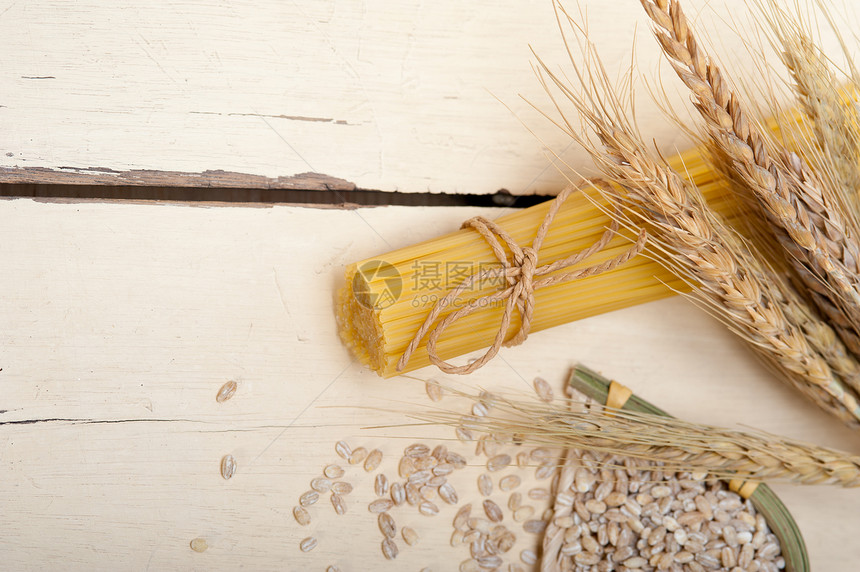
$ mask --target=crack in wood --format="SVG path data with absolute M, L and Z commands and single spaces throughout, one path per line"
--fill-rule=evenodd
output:
M 148 422 L 195 422 L 188 419 L 161 419 L 155 418 L 151 419 L 141 418 L 106 420 L 80 418 L 43 418 L 39 419 L 33 419 L 13 420 L 0 422 L 0 425 L 27 425 L 43 423 L 59 423 L 82 424 L 104 424 L 125 423 Z
M 338 178 L 311 172 L 274 178 L 226 171 L 206 171 L 198 173 L 141 170 L 119 171 L 101 167 L 76 168 L 64 166 L 58 170 L 43 168 L 16 168 L 0 167 L 0 197 L 17 198 L 36 198 L 48 200 L 68 200 L 171 201 L 189 203 L 261 205 L 281 204 L 347 208 L 363 206 L 460 206 L 525 208 L 552 198 L 544 195 L 513 195 L 504 188 L 493 194 L 441 193 L 420 192 L 416 193 L 393 192 L 358 188 L 354 183 Z

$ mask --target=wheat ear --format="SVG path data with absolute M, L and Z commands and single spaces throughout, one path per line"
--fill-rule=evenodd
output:
M 814 280 L 804 284 L 814 288 L 845 313 L 856 331 L 860 321 L 860 279 L 857 274 L 860 248 L 837 210 L 827 202 L 821 190 L 821 183 L 796 154 L 781 149 L 780 160 L 773 159 L 768 149 L 770 144 L 744 110 L 737 95 L 730 89 L 718 66 L 709 59 L 699 45 L 677 0 L 640 0 L 646 12 L 654 24 L 654 32 L 666 56 L 679 77 L 693 93 L 696 106 L 704 119 L 712 142 L 730 161 L 732 167 L 761 205 L 769 220 L 782 231 L 777 235 L 790 260 L 807 264 Z
M 816 320 L 814 313 L 803 307 L 798 297 L 789 295 L 773 274 L 746 251 L 742 241 L 687 189 L 683 180 L 667 168 L 649 159 L 641 144 L 625 133 L 617 131 L 598 134 L 612 161 L 598 161 L 600 167 L 628 190 L 625 200 L 640 207 L 655 227 L 661 248 L 669 256 L 668 265 L 681 275 L 689 277 L 696 286 L 695 294 L 723 316 L 723 320 L 790 383 L 821 407 L 847 423 L 855 425 L 860 417 L 860 408 L 854 396 L 820 350 L 824 349 L 840 358 L 836 365 L 856 380 L 857 364 L 844 350 L 827 325 Z M 815 333 L 817 344 L 810 343 L 804 332 Z
M 666 255 L 662 260 L 677 273 L 696 285 L 696 296 L 711 308 L 771 366 L 783 374 L 782 378 L 822 408 L 848 424 L 855 426 L 860 418 L 860 408 L 855 397 L 823 357 L 806 339 L 801 324 L 791 321 L 779 301 L 787 297 L 778 291 L 776 282 L 768 280 L 768 270 L 744 249 L 742 241 L 703 202 L 696 191 L 667 166 L 652 159 L 644 144 L 636 135 L 597 58 L 586 59 L 587 74 L 570 58 L 585 93 L 579 94 L 550 71 L 539 58 L 539 77 L 563 121 L 556 123 L 585 148 L 608 178 L 624 186 L 623 200 L 638 207 L 639 216 L 653 225 L 661 248 Z M 600 140 L 604 149 L 598 149 L 572 126 L 547 83 L 547 76 L 575 106 L 580 116 Z
M 842 336 L 837 334 L 828 322 L 821 319 L 820 315 L 798 294 L 792 286 L 775 275 L 771 275 L 771 280 L 776 282 L 775 286 L 771 291 L 776 303 L 782 307 L 788 319 L 802 330 L 813 349 L 821 355 L 833 371 L 856 396 L 860 387 L 860 364 L 857 360 L 854 353 L 848 350 L 842 340 Z M 840 332 L 845 336 L 849 332 Z
M 791 74 L 793 90 L 808 121 L 794 129 L 782 130 L 794 135 L 792 142 L 800 147 L 802 155 L 808 158 L 824 183 L 822 189 L 825 203 L 833 205 L 831 211 L 844 215 L 844 226 L 853 237 L 860 235 L 858 216 L 860 212 L 860 161 L 860 113 L 853 98 L 855 84 L 840 88 L 840 82 L 825 57 L 813 42 L 811 35 L 799 17 L 793 17 L 774 0 L 767 0 L 767 6 L 758 6 L 775 39 L 775 45 L 787 70 Z M 803 282 L 819 286 L 811 293 L 820 310 L 826 315 L 848 347 L 856 355 L 860 355 L 860 338 L 850 318 L 828 298 L 828 292 L 822 290 L 813 276 L 805 276 Z
M 586 450 L 664 464 L 663 469 L 671 471 L 705 471 L 713 478 L 740 478 L 758 480 L 778 480 L 804 484 L 829 484 L 847 487 L 860 486 L 860 457 L 836 450 L 805 443 L 762 432 L 735 430 L 688 422 L 669 417 L 599 406 L 586 408 L 580 403 L 557 400 L 552 403 L 537 402 L 530 399 L 493 394 L 492 407 L 488 415 L 464 419 L 462 415 L 452 411 L 430 409 L 408 412 L 409 417 L 423 422 L 447 424 L 490 435 L 500 441 L 527 442 L 535 445 Z
M 791 15 L 775 0 L 766 0 L 766 6 L 760 6 L 759 10 L 773 35 L 782 60 L 792 79 L 792 88 L 803 112 L 808 119 L 815 141 L 799 141 L 809 153 L 803 152 L 816 166 L 818 171 L 826 178 L 825 197 L 834 203 L 846 217 L 846 223 L 857 237 L 858 226 L 857 215 L 860 211 L 860 161 L 860 113 L 854 100 L 856 85 L 852 84 L 842 87 L 828 60 L 814 42 L 810 31 L 804 27 L 802 19 Z M 828 20 L 832 20 L 829 14 L 824 13 Z

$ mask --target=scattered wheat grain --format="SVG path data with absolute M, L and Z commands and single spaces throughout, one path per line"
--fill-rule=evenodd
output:
M 393 539 L 396 535 L 397 528 L 393 517 L 387 512 L 383 512 L 378 514 L 378 527 L 385 537 Z
M 472 415 L 476 417 L 483 417 L 487 415 L 489 411 L 487 405 L 481 402 L 473 403 L 471 410 Z
M 446 459 L 447 463 L 451 464 L 455 469 L 460 469 L 464 468 L 467 464 L 466 458 L 458 453 L 454 452 L 448 452 Z
M 395 506 L 399 506 L 403 504 L 406 500 L 406 494 L 405 489 L 401 483 L 396 482 L 391 484 L 390 489 L 390 494 L 391 500 Z
M 327 478 L 323 477 L 318 477 L 311 480 L 311 488 L 319 493 L 323 493 L 327 492 L 331 489 L 332 485 L 332 481 Z
M 500 454 L 490 458 L 487 462 L 487 470 L 491 472 L 495 472 L 506 468 L 510 465 L 512 460 L 510 455 L 504 454 Z
M 335 510 L 338 515 L 344 515 L 347 511 L 347 507 L 343 498 L 343 497 L 335 493 L 331 493 L 331 503 Z
M 380 473 L 375 477 L 374 482 L 374 491 L 377 496 L 384 496 L 388 494 L 389 487 L 389 483 L 387 478 L 385 474 Z
M 335 448 L 336 453 L 343 459 L 348 461 L 352 454 L 352 449 L 345 441 L 341 440 L 336 443 Z
M 408 505 L 414 506 L 418 506 L 423 500 L 420 490 L 420 486 L 412 483 L 407 483 L 404 488 L 406 497 L 406 501 Z
M 478 489 L 481 495 L 486 496 L 490 496 L 493 491 L 493 485 L 492 478 L 487 473 L 482 473 L 478 478 L 477 482 L 478 484 Z
M 382 552 L 385 558 L 389 560 L 392 560 L 396 558 L 399 552 L 399 550 L 395 542 L 390 538 L 386 538 L 382 541 L 381 548 Z
M 400 459 L 398 466 L 398 473 L 401 478 L 408 478 L 415 470 L 414 463 L 412 458 L 408 456 L 405 456 Z
M 441 499 L 446 503 L 452 505 L 456 505 L 459 499 L 457 493 L 455 489 L 451 484 L 446 482 L 439 486 L 438 492 Z
M 401 535 L 403 539 L 407 545 L 413 546 L 418 543 L 419 539 L 419 535 L 413 528 L 409 527 L 403 527 L 401 530 Z
M 529 533 L 539 534 L 543 532 L 547 526 L 547 522 L 543 520 L 535 519 L 527 520 L 523 523 L 523 530 Z
M 457 547 L 464 543 L 464 532 L 460 530 L 454 530 L 451 537 L 450 542 L 451 547 Z
M 364 470 L 368 472 L 372 472 L 378 468 L 381 463 L 383 459 L 383 454 L 381 450 L 377 448 L 371 451 L 367 456 L 364 462 Z
M 535 471 L 535 478 L 538 480 L 545 480 L 550 478 L 554 476 L 557 472 L 557 468 L 555 464 L 543 464 L 539 465 Z
M 387 499 L 377 499 L 368 504 L 368 508 L 369 512 L 374 513 L 380 513 L 385 512 L 389 510 L 394 506 L 394 501 Z
M 345 472 L 343 468 L 336 464 L 330 464 L 325 467 L 323 472 L 326 477 L 330 479 L 338 479 L 344 476 Z
M 534 389 L 538 396 L 541 400 L 548 403 L 552 401 L 554 397 L 553 389 L 547 381 L 540 377 L 536 377 L 533 382 Z
M 300 497 L 299 502 L 302 507 L 306 507 L 310 506 L 314 504 L 318 501 L 320 496 L 318 492 L 314 490 L 310 490 L 303 493 Z
M 489 499 L 483 500 L 483 506 L 485 513 L 490 520 L 497 523 L 503 521 L 503 514 L 502 510 L 496 503 Z
M 232 398 L 237 390 L 237 383 L 232 380 L 223 384 L 216 395 L 216 400 L 218 403 L 222 403 Z
M 513 516 L 515 522 L 524 522 L 534 515 L 535 511 L 534 507 L 530 505 L 523 505 L 515 510 Z
M 520 552 L 520 557 L 521 561 L 525 564 L 530 565 L 534 565 L 537 561 L 537 555 L 534 550 L 526 549 Z
M 521 482 L 521 478 L 517 475 L 508 475 L 499 480 L 499 489 L 504 492 L 509 492 L 515 489 L 520 486 Z
M 453 520 L 453 525 L 456 530 L 464 531 L 464 532 L 468 529 L 468 525 L 470 518 L 471 508 L 472 508 L 471 504 L 466 504 L 461 507 L 458 511 Z
M 368 453 L 365 447 L 359 447 L 353 450 L 348 459 L 349 464 L 355 465 L 363 462 L 367 456 Z
M 347 482 L 343 481 L 337 481 L 331 485 L 331 489 L 335 494 L 342 495 L 346 495 L 350 494 L 353 490 L 353 485 Z
M 419 511 L 422 515 L 429 516 L 433 516 L 438 514 L 439 510 L 438 506 L 433 503 L 429 501 L 424 501 L 419 503 L 418 507 Z
M 432 468 L 432 471 L 435 476 L 446 476 L 451 474 L 454 470 L 454 466 L 447 462 L 443 462 L 439 464 Z
M 293 514 L 296 522 L 302 526 L 306 526 L 310 524 L 311 520 L 310 514 L 304 507 L 300 506 L 295 506 L 293 509 Z
M 436 402 L 440 401 L 443 397 L 443 390 L 441 386 L 438 381 L 432 379 L 428 379 L 425 383 L 425 390 L 427 394 L 431 401 Z
M 422 443 L 415 443 L 408 446 L 404 449 L 404 456 L 412 458 L 418 458 L 427 456 L 430 454 L 430 450 L 428 446 Z
M 236 459 L 231 455 L 229 454 L 222 457 L 220 467 L 221 476 L 226 480 L 230 479 L 235 473 L 237 466 Z
M 439 492 L 438 487 L 432 486 L 430 484 L 421 486 L 419 490 L 422 498 L 424 500 L 432 502 L 436 501 L 439 496 Z

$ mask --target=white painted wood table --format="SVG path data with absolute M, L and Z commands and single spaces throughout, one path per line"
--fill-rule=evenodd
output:
M 472 215 L 497 216 L 501 210 L 391 207 L 352 210 L 242 206 L 7 200 L 0 202 L 0 489 L 4 520 L 0 542 L 0 567 L 9 570 L 319 570 L 337 562 L 346 570 L 454 570 L 467 552 L 449 547 L 451 509 L 432 519 L 403 511 L 398 524 L 415 526 L 423 538 L 392 562 L 382 560 L 375 520 L 363 507 L 372 497 L 371 477 L 353 466 L 347 478 L 355 485 L 345 516 L 337 517 L 329 506 L 315 507 L 312 528 L 321 545 L 302 555 L 297 544 L 309 532 L 294 523 L 290 509 L 326 463 L 335 462 L 334 441 L 384 449 L 386 472 L 410 437 L 440 443 L 451 431 L 436 428 L 364 429 L 402 421 L 402 415 L 344 406 L 395 407 L 427 403 L 420 383 L 409 379 L 381 380 L 355 362 L 337 339 L 332 298 L 347 263 L 447 232 Z M 256 186 L 277 186 L 304 172 L 317 172 L 361 187 L 385 190 L 489 193 L 503 186 L 516 193 L 557 191 L 562 181 L 544 150 L 514 114 L 573 165 L 584 168 L 583 157 L 515 96 L 519 91 L 544 103 L 529 66 L 528 42 L 549 59 L 563 61 L 550 3 L 374 2 L 131 2 L 35 0 L 0 4 L 0 36 L 6 58 L 0 77 L 0 182 L 30 181 L 218 183 L 220 175 Z M 444 379 L 471 387 L 522 389 L 538 374 L 559 387 L 576 361 L 616 378 L 665 410 L 688 419 L 732 426 L 742 424 L 859 453 L 858 435 L 818 412 L 764 371 L 724 329 L 681 299 L 669 299 L 541 332 L 467 379 Z M 860 559 L 860 491 L 776 485 L 775 489 L 798 520 L 816 570 L 844 570 Z M 657 59 L 633 0 L 615 3 L 583 2 L 609 66 L 628 55 L 630 30 L 639 21 L 639 54 L 649 75 Z M 666 151 L 684 143 L 647 104 L 641 122 Z M 232 453 L 239 469 L 229 482 L 219 475 L 220 458 Z M 237 379 L 238 393 L 224 404 L 214 400 L 221 384 Z M 460 496 L 474 492 L 474 478 L 463 475 Z M 188 542 L 205 537 L 209 550 L 196 554 Z M 722 43 L 737 47 L 729 33 Z

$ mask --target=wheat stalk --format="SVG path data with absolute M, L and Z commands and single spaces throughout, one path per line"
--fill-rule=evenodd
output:
M 587 70 L 584 74 L 574 62 L 574 69 L 586 93 L 578 94 L 548 69 L 539 58 L 539 77 L 564 122 L 557 124 L 589 151 L 599 168 L 611 179 L 624 187 L 626 194 L 614 198 L 636 206 L 638 215 L 652 225 L 665 264 L 695 285 L 696 296 L 711 308 L 788 382 L 822 408 L 848 424 L 855 426 L 860 418 L 860 408 L 854 395 L 819 350 L 826 349 L 841 359 L 835 365 L 855 379 L 858 367 L 833 335 L 819 339 L 814 347 L 807 339 L 803 331 L 824 335 L 831 332 L 825 323 L 815 322 L 814 312 L 802 310 L 802 302 L 760 262 L 746 250 L 741 239 L 708 208 L 696 191 L 667 166 L 652 159 L 643 142 L 636 135 L 596 56 L 586 59 Z M 602 150 L 597 148 L 573 127 L 546 81 L 546 76 L 574 103 L 581 117 L 602 143 Z M 787 300 L 793 303 L 787 310 L 783 303 Z
M 738 96 L 730 89 L 719 68 L 705 53 L 697 41 L 677 0 L 640 0 L 646 12 L 654 24 L 654 31 L 663 51 L 679 77 L 693 93 L 696 107 L 705 121 L 711 142 L 728 161 L 730 167 L 758 201 L 768 219 L 776 228 L 775 234 L 791 262 L 802 267 L 799 272 L 804 284 L 831 302 L 822 308 L 829 316 L 840 314 L 855 336 L 860 324 L 860 277 L 858 271 L 860 247 L 836 205 L 824 196 L 822 183 L 797 154 L 779 148 L 780 159 L 773 158 L 769 149 L 771 144 L 745 112 Z M 855 339 L 849 338 L 847 342 L 853 345 Z
M 791 124 L 781 130 L 810 162 L 823 184 L 822 191 L 824 202 L 832 206 L 831 212 L 842 217 L 847 234 L 853 237 L 860 235 L 858 216 L 860 212 L 860 126 L 860 113 L 853 98 L 856 93 L 856 77 L 847 88 L 840 88 L 840 82 L 823 54 L 815 45 L 810 31 L 804 27 L 802 19 L 791 15 L 773 0 L 757 1 L 758 8 L 774 37 L 773 43 L 792 79 L 793 90 L 807 121 L 798 122 L 789 117 Z M 811 293 L 817 305 L 836 329 L 848 348 L 856 355 L 860 355 L 860 336 L 850 318 L 827 297 L 829 293 L 810 273 L 803 277 L 804 284 L 812 285 Z M 832 20 L 825 7 L 821 6 L 828 20 Z
M 576 401 L 563 400 L 547 403 L 493 394 L 489 414 L 479 417 L 470 417 L 465 421 L 460 413 L 438 409 L 418 410 L 408 413 L 409 417 L 424 423 L 444 424 L 490 435 L 496 440 L 545 446 L 587 450 L 663 464 L 663 468 L 670 471 L 706 472 L 713 478 L 740 478 L 756 480 L 779 480 L 803 484 L 828 484 L 849 487 L 860 486 L 860 457 L 762 432 L 735 430 L 688 422 L 669 417 L 598 406 L 586 408 Z M 461 396 L 478 399 L 458 391 Z
M 860 113 L 853 98 L 855 85 L 851 83 L 847 89 L 840 89 L 840 82 L 825 56 L 813 41 L 811 31 L 805 28 L 802 19 L 791 15 L 774 0 L 758 0 L 758 8 L 774 37 L 774 43 L 786 68 L 791 75 L 793 90 L 811 129 L 815 144 L 802 137 L 800 143 L 804 148 L 801 154 L 815 163 L 817 172 L 825 179 L 824 194 L 846 217 L 846 223 L 857 237 L 858 228 L 857 213 L 860 213 L 860 162 Z M 808 130 L 798 123 L 798 129 L 787 130 L 804 134 Z

